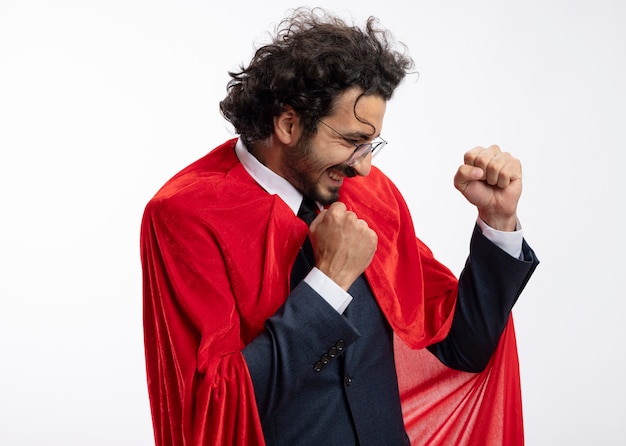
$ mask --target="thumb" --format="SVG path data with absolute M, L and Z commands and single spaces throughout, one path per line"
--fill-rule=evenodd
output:
M 463 192 L 468 186 L 471 182 L 484 179 L 485 175 L 484 170 L 478 167 L 465 164 L 460 166 L 455 175 L 454 180 L 454 185 L 459 191 Z
M 310 231 L 314 232 L 319 224 L 323 221 L 327 211 L 326 209 L 323 209 L 315 218 L 311 223 L 309 227 Z

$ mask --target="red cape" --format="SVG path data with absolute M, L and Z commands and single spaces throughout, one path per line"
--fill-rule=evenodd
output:
M 261 332 L 265 320 L 275 313 L 289 293 L 289 272 L 308 229 L 279 197 L 267 193 L 249 176 L 234 153 L 235 140 L 230 140 L 176 175 L 148 202 L 142 223 L 141 246 L 144 288 L 144 325 L 147 374 L 156 445 L 264 445 L 250 375 L 240 350 Z M 451 326 L 458 281 L 448 269 L 435 260 L 430 250 L 416 237 L 407 206 L 396 187 L 375 167 L 368 176 L 346 179 L 339 198 L 379 235 L 377 253 L 365 274 L 382 311 L 395 331 L 396 359 L 405 425 L 413 444 L 444 445 L 523 445 L 520 384 L 514 333 L 511 320 L 486 371 L 476 374 L 454 371 L 444 366 L 423 347 L 443 339 Z

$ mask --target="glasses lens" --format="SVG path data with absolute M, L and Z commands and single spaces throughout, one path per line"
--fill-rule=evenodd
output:
M 356 165 L 362 161 L 372 150 L 373 145 L 370 143 L 365 143 L 357 146 L 355 150 L 350 157 L 347 162 L 348 166 L 352 167 Z
M 372 144 L 372 150 L 371 148 L 372 155 L 373 157 L 380 153 L 386 144 L 386 141 L 378 141 L 373 143 Z
M 356 165 L 362 161 L 369 153 L 372 153 L 372 157 L 376 156 L 382 149 L 387 143 L 386 141 L 381 139 L 381 140 L 370 143 L 366 143 L 358 145 L 355 150 L 350 157 L 346 162 L 348 166 L 352 167 Z

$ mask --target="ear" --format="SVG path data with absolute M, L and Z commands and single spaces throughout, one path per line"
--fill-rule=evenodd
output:
M 301 134 L 300 120 L 299 116 L 291 106 L 287 105 L 279 115 L 274 118 L 274 134 L 282 144 L 286 145 L 294 145 L 299 141 Z

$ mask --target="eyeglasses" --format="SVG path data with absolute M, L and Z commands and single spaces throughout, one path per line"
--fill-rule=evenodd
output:
M 369 143 L 364 143 L 358 144 L 352 139 L 345 136 L 331 127 L 320 119 L 318 121 L 341 137 L 346 142 L 355 146 L 355 150 L 345 162 L 348 166 L 353 167 L 360 163 L 370 152 L 373 157 L 379 153 L 387 143 L 382 137 L 378 136 L 376 139 Z

